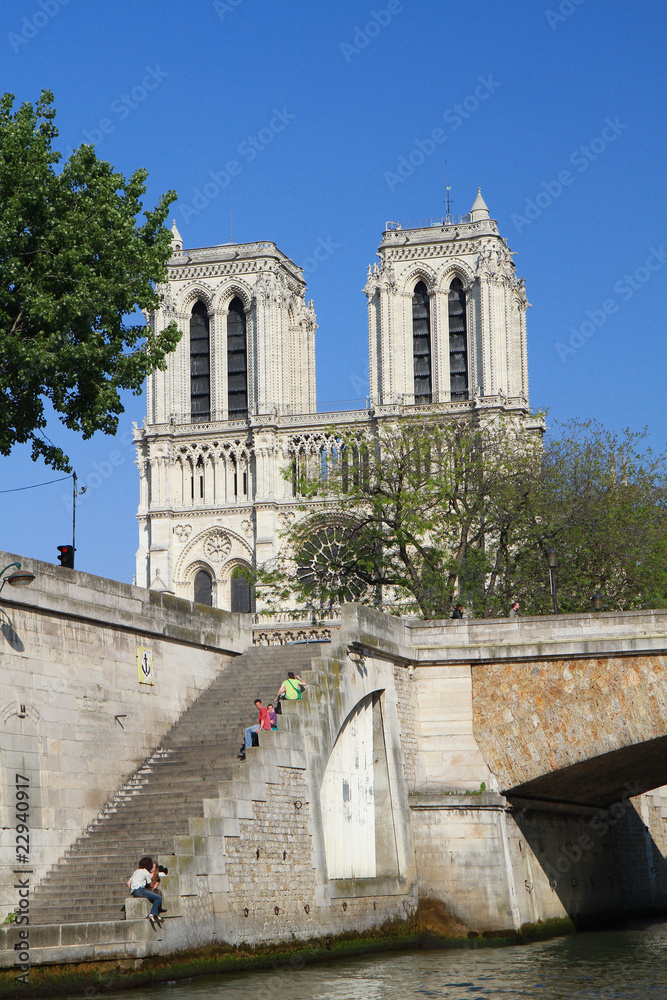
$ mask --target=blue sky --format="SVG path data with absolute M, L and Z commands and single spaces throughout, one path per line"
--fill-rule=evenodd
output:
M 62 151 L 93 140 L 98 154 L 126 174 L 141 166 L 149 169 L 148 205 L 169 188 L 180 196 L 172 211 L 187 247 L 216 245 L 230 238 L 230 167 L 234 174 L 234 241 L 272 240 L 305 270 L 317 317 L 318 401 L 362 400 L 367 390 L 367 319 L 363 286 L 386 221 L 439 217 L 444 210 L 446 160 L 455 216 L 468 212 L 479 186 L 527 284 L 531 405 L 550 410 L 550 421 L 595 417 L 612 429 L 648 427 L 652 448 L 665 451 L 665 289 L 667 278 L 665 183 L 666 5 L 657 0 L 514 0 L 511 4 L 481 0 L 246 0 L 120 0 L 107 4 L 70 0 L 17 0 L 0 8 L 1 89 L 33 102 L 44 87 L 54 91 Z M 86 492 L 77 506 L 77 568 L 129 582 L 134 571 L 138 484 L 130 431 L 144 417 L 144 398 L 129 395 L 117 437 L 81 442 L 54 419 L 47 430 L 51 440 L 66 447 Z M 2 549 L 56 562 L 56 545 L 71 541 L 71 480 L 38 489 L 0 495 Z M 3 490 L 58 478 L 19 448 L 1 462 Z

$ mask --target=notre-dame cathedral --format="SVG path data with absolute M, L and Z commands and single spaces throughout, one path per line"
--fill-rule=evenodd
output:
M 471 210 L 460 222 L 440 220 L 416 228 L 388 222 L 378 251 L 379 262 L 369 267 L 367 281 L 370 381 L 367 409 L 332 413 L 316 412 L 315 321 L 313 302 L 306 302 L 304 272 L 270 241 L 185 250 L 175 225 L 162 306 L 149 320 L 160 331 L 174 318 L 184 334 L 165 371 L 156 371 L 147 382 L 147 420 L 136 432 L 140 478 L 137 583 L 226 610 L 254 611 L 254 595 L 241 568 L 264 564 L 277 556 L 282 532 L 298 518 L 308 517 L 308 502 L 296 496 L 296 479 L 285 472 L 301 462 L 319 462 L 335 444 L 332 426 L 362 433 L 380 422 L 406 415 L 487 411 L 529 416 L 526 338 L 527 302 L 523 280 L 517 277 L 511 254 L 479 191 Z

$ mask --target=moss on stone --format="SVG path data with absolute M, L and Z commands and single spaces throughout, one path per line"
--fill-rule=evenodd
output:
M 466 929 L 447 914 L 443 925 L 443 913 L 423 910 L 412 922 L 394 921 L 372 930 L 346 933 L 335 937 L 320 937 L 288 945 L 265 947 L 215 945 L 162 957 L 150 956 L 145 958 L 31 967 L 28 985 L 16 981 L 17 970 L 0 970 L 0 998 L 58 996 L 78 994 L 93 996 L 98 992 L 135 988 L 146 984 L 188 978 L 195 976 L 258 970 L 270 968 L 298 970 L 306 965 L 387 951 L 407 951 L 422 948 L 477 948 L 520 944 L 573 933 L 575 929 L 570 919 L 557 919 L 523 925 L 519 931 L 502 930 L 465 934 Z

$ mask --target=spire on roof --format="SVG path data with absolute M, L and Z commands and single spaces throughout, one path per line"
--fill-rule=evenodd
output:
M 488 208 L 481 195 L 481 188 L 478 187 L 478 192 L 474 203 L 470 212 L 470 221 L 473 222 L 489 219 L 490 217 Z
M 181 236 L 176 225 L 175 219 L 173 219 L 172 224 L 171 230 L 173 235 L 172 236 L 171 244 L 174 251 L 179 251 L 183 249 L 183 241 Z

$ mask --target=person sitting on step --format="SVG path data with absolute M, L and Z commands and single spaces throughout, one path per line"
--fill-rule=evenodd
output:
M 143 856 L 138 863 L 138 867 L 127 882 L 131 895 L 136 898 L 147 898 L 151 903 L 151 909 L 147 917 L 153 928 L 161 927 L 163 922 L 159 912 L 162 896 L 146 887 L 152 882 L 153 861 L 150 856 Z
M 271 724 L 271 730 L 278 730 L 278 723 L 277 714 L 274 707 L 273 703 L 267 703 L 267 709 Z
M 277 696 L 278 699 L 296 700 L 302 700 L 302 692 L 305 688 L 305 683 L 299 675 L 295 675 L 294 671 L 289 671 L 286 680 L 282 683 Z
M 253 734 L 258 734 L 260 730 L 271 731 L 271 722 L 268 711 L 263 705 L 261 699 L 255 699 L 254 705 L 258 710 L 259 717 L 258 724 L 246 728 L 244 743 L 238 755 L 239 759 L 245 760 L 245 751 L 253 745 Z
M 159 913 L 167 912 L 167 908 L 162 905 L 162 890 L 160 886 L 160 875 L 164 874 L 168 875 L 168 869 L 154 861 L 151 871 L 151 882 L 149 886 L 149 890 L 158 894 L 161 898 Z

